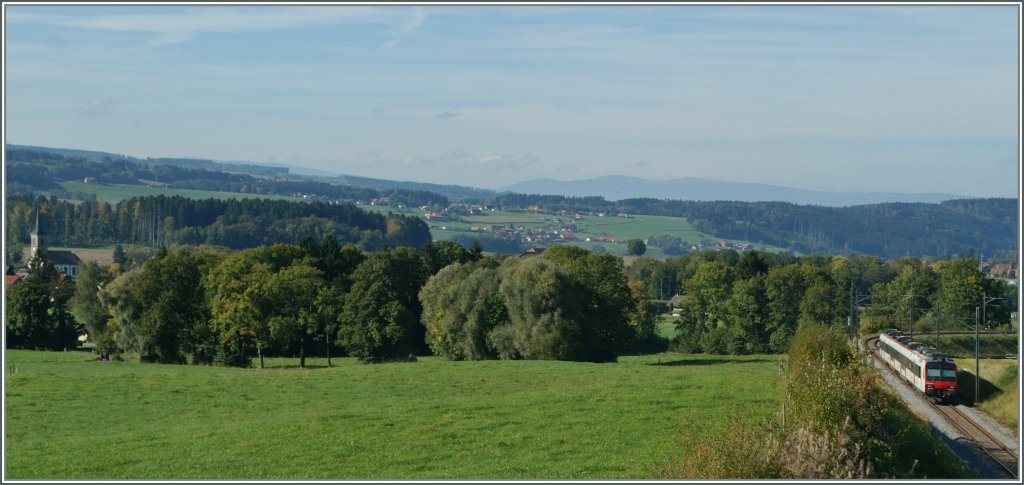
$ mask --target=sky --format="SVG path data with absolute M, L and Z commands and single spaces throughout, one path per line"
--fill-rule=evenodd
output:
M 939 192 L 983 197 L 1016 197 L 1019 189 L 1019 13 L 1017 5 L 819 6 L 516 6 L 344 5 L 322 6 L 57 6 L 4 4 L 5 143 L 105 151 L 139 157 L 191 157 L 294 165 L 357 176 L 493 188 L 542 177 L 569 181 L 618 174 L 659 180 L 689 177 L 835 191 Z

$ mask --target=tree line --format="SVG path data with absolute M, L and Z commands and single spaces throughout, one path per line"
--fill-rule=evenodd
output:
M 280 242 L 293 243 L 305 237 L 322 238 L 330 234 L 343 243 L 352 243 L 366 250 L 378 249 L 382 245 L 419 247 L 432 238 L 426 223 L 417 217 L 394 214 L 384 215 L 365 211 L 350 203 L 298 202 L 264 199 L 191 199 L 167 195 L 128 198 L 115 204 L 94 200 L 77 203 L 50 198 L 11 197 L 7 199 L 7 244 L 17 251 L 29 240 L 29 232 L 34 229 L 37 210 L 46 245 L 84 247 L 118 244 L 138 244 L 155 246 L 174 244 L 208 244 L 237 249 Z
M 662 350 L 653 317 L 666 296 L 680 294 L 675 349 L 686 352 L 750 354 L 785 352 L 799 325 L 814 323 L 869 333 L 915 321 L 921 331 L 940 314 L 947 330 L 970 320 L 983 297 L 1001 299 L 987 306 L 987 320 L 1002 325 L 1016 309 L 1017 287 L 983 276 L 972 259 L 930 261 L 909 257 L 887 262 L 871 256 L 794 256 L 782 253 L 704 251 L 666 260 L 639 257 L 628 269 L 618 257 L 555 244 L 538 256 L 484 256 L 478 243 L 467 248 L 451 241 L 427 242 L 417 251 L 405 246 L 368 253 L 328 235 L 318 242 L 309 236 L 294 244 L 277 244 L 234 251 L 208 246 L 162 249 L 146 262 L 132 262 L 123 254 L 109 268 L 86 262 L 73 284 L 41 260 L 31 261 L 29 284 L 15 285 L 8 291 L 8 345 L 32 348 L 61 348 L 73 342 L 74 321 L 81 322 L 99 346 L 136 353 L 145 361 L 243 365 L 269 355 L 348 355 L 370 362 L 398 359 L 407 354 L 433 354 L 456 360 L 501 359 L 551 359 L 605 362 L 625 352 Z
M 654 335 L 653 317 L 644 298 L 628 284 L 620 259 L 570 247 L 556 248 L 539 257 L 484 256 L 478 244 L 467 249 L 450 241 L 428 242 L 417 251 L 405 246 L 368 253 L 328 236 L 318 242 L 308 237 L 295 244 L 277 244 L 233 251 L 208 246 L 162 249 L 155 257 L 131 268 L 116 264 L 106 267 L 86 262 L 69 293 L 69 279 L 45 276 L 54 272 L 44 260 L 33 259 L 31 284 L 15 285 L 9 291 L 8 315 L 30 315 L 8 323 L 8 346 L 58 349 L 68 344 L 68 321 L 81 320 L 98 348 L 138 354 L 142 361 L 247 366 L 255 359 L 262 366 L 264 356 L 298 356 L 303 366 L 308 355 L 349 355 L 365 362 L 400 360 L 409 354 L 434 354 L 457 360 L 498 359 L 550 359 L 606 362 L 642 344 Z M 65 296 L 57 300 L 49 299 L 58 280 Z M 75 315 L 59 324 L 44 315 Z
M 738 354 L 786 351 L 790 339 L 801 322 L 859 328 L 868 333 L 892 327 L 908 326 L 912 319 L 919 329 L 931 328 L 937 318 L 946 330 L 973 323 L 975 308 L 981 306 L 983 296 L 1001 298 L 987 307 L 987 319 L 998 324 L 1008 324 L 1011 313 L 1017 311 L 1017 288 L 1001 280 L 990 278 L 981 273 L 976 260 L 959 258 L 933 261 L 911 257 L 901 258 L 888 262 L 873 256 L 813 256 L 797 257 L 783 253 L 744 252 L 708 250 L 665 260 L 641 257 L 628 268 L 627 275 L 648 299 L 665 301 L 678 293 L 681 297 L 675 347 L 681 351 Z

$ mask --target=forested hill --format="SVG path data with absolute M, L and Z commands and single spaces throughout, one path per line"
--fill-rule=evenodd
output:
M 162 196 L 133 197 L 112 205 L 101 201 L 91 201 L 77 204 L 52 197 L 48 199 L 17 196 L 6 198 L 8 245 L 22 245 L 29 242 L 29 232 L 34 228 L 36 210 L 40 213 L 39 222 L 47 246 L 89 247 L 122 244 L 168 245 L 175 243 L 195 245 L 208 244 L 238 249 L 282 243 L 294 243 L 308 237 L 320 240 L 329 235 L 341 244 L 352 243 L 367 251 L 377 250 L 384 246 L 393 247 L 407 246 L 417 248 L 431 240 L 429 229 L 422 219 L 412 216 L 366 212 L 350 203 L 296 202 L 258 198 L 248 199 L 193 199 Z
M 397 188 L 376 189 L 316 181 L 291 181 L 189 166 L 188 159 L 149 159 L 154 160 L 176 161 L 178 163 L 149 165 L 126 158 L 112 158 L 108 156 L 98 159 L 94 156 L 62 155 L 52 151 L 8 146 L 6 150 L 7 159 L 6 168 L 7 185 L 4 190 L 8 194 L 30 194 L 42 191 L 58 194 L 62 189 L 58 182 L 92 177 L 99 183 L 120 184 L 159 183 L 171 188 L 276 195 L 312 194 L 324 198 L 358 201 L 367 201 L 377 198 L 389 198 L 399 204 L 411 206 L 433 205 L 448 206 L 448 198 L 435 192 Z M 66 150 L 70 154 L 80 153 L 73 150 Z
M 683 212 L 698 229 L 724 237 L 756 241 L 796 250 L 803 253 L 864 253 L 890 258 L 912 255 L 975 255 L 979 253 L 1000 256 L 1017 249 L 1017 203 L 1015 199 L 970 199 L 949 201 L 938 204 L 912 203 L 892 203 L 834 208 L 773 203 L 713 203 L 683 208 Z
M 840 207 L 827 207 L 775 202 L 693 201 L 630 199 L 613 202 L 597 197 L 569 197 L 513 194 L 480 198 L 477 202 L 508 208 L 539 206 L 547 210 L 557 210 L 673 216 L 686 218 L 701 232 L 724 238 L 767 244 L 809 254 L 815 253 L 836 254 L 859 253 L 894 258 L 910 255 L 922 256 L 971 255 L 984 254 L 1001 256 L 1018 249 L 1019 216 L 1017 199 L 1000 198 L 948 200 L 938 204 L 916 203 L 893 203 Z
M 220 162 L 206 159 L 190 158 L 154 158 L 150 157 L 140 158 L 106 152 L 76 149 L 55 148 L 8 144 L 7 149 L 23 150 L 53 154 L 68 158 L 75 158 L 90 161 L 101 161 L 105 159 L 123 160 L 146 165 L 170 165 L 191 168 L 200 168 L 209 170 L 251 174 L 261 176 L 275 176 L 289 173 L 289 168 L 283 166 L 263 165 L 246 162 Z

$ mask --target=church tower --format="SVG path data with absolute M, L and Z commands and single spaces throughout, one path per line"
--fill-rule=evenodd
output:
M 40 219 L 39 210 L 37 207 L 35 226 L 34 230 L 30 232 L 31 245 L 33 257 L 40 256 L 45 252 L 45 248 L 42 243 L 42 239 L 43 235 L 40 226 Z

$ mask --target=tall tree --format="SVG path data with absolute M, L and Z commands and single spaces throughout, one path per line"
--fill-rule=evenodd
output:
M 985 277 L 978 269 L 977 262 L 973 259 L 954 259 L 945 261 L 937 266 L 940 282 L 942 310 L 944 318 L 956 319 L 962 321 L 972 321 L 975 314 L 975 307 L 980 307 L 984 293 L 983 281 Z
M 501 358 L 549 359 L 556 360 L 588 360 L 588 350 L 584 338 L 583 305 L 586 299 L 568 274 L 552 261 L 543 258 L 509 259 L 501 265 L 501 281 L 500 290 L 509 313 L 510 326 L 496 328 L 491 334 L 491 340 Z
M 250 356 L 246 349 L 255 349 L 260 369 L 264 368 L 264 351 L 270 343 L 270 328 L 265 314 L 266 306 L 265 294 L 271 274 L 271 266 L 263 262 L 251 262 L 236 254 L 220 263 L 213 271 L 209 279 L 208 288 L 211 304 L 211 327 L 222 347 L 221 359 L 223 363 L 247 367 L 250 363 Z
M 636 256 L 640 256 L 646 253 L 646 245 L 643 240 L 639 239 L 630 239 L 627 243 L 627 254 Z
M 356 269 L 353 274 L 354 283 L 350 292 L 346 295 L 344 307 L 338 319 L 339 327 L 338 340 L 350 353 L 364 362 L 375 362 L 401 357 L 404 353 L 420 351 L 425 344 L 425 330 L 419 323 L 422 308 L 418 298 L 418 292 L 429 276 L 427 267 L 418 253 L 410 248 L 404 247 L 370 254 Z
M 80 265 L 79 273 L 75 280 L 75 292 L 69 303 L 70 310 L 85 327 L 88 334 L 97 347 L 102 348 L 109 339 L 107 332 L 107 322 L 110 317 L 108 310 L 99 297 L 99 291 L 113 280 L 113 275 L 95 262 L 89 261 Z
M 66 305 L 74 290 L 73 283 L 55 270 L 51 263 L 42 258 L 34 257 L 29 263 L 29 271 L 30 277 L 26 282 L 11 286 L 7 291 L 5 323 L 6 329 L 6 344 L 8 348 L 23 348 L 57 350 L 66 349 L 75 345 L 75 322 Z
M 300 367 L 305 368 L 306 349 L 310 339 L 319 329 L 320 311 L 316 304 L 316 298 L 325 287 L 321 271 L 308 266 L 298 265 L 284 268 L 280 271 L 271 275 L 265 288 L 264 317 L 267 318 L 271 337 L 280 340 L 298 343 L 299 350 Z
M 701 263 L 693 277 L 683 285 L 685 298 L 683 304 L 679 325 L 696 326 L 700 328 L 708 329 L 718 326 L 719 321 L 724 321 L 727 314 L 727 308 L 726 304 L 733 278 L 732 269 L 721 262 L 714 261 Z
M 739 280 L 733 285 L 727 304 L 727 319 L 733 330 L 733 339 L 730 345 L 730 352 L 740 354 L 763 352 L 768 351 L 768 299 L 765 289 L 765 275 L 755 272 L 754 276 Z
M 787 349 L 790 337 L 795 333 L 800 313 L 800 303 L 806 290 L 806 282 L 799 264 L 789 264 L 789 265 L 773 267 L 768 271 L 765 281 L 765 289 L 768 300 L 768 318 L 766 329 L 769 334 L 769 349 L 774 352 L 783 352 Z

